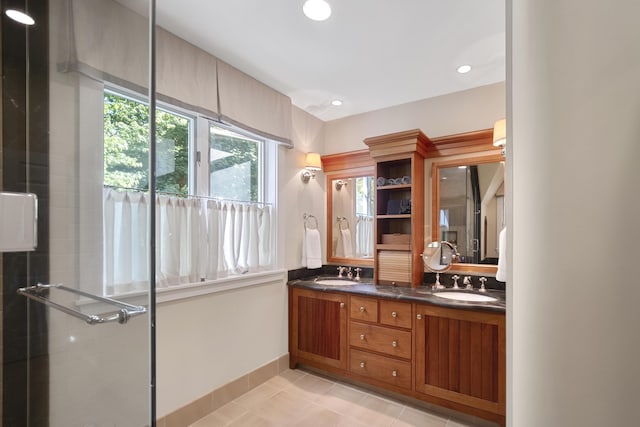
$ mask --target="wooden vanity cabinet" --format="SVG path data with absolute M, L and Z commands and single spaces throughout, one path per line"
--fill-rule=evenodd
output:
M 289 287 L 289 335 L 290 367 L 294 368 L 300 363 L 344 377 L 499 423 L 505 425 L 506 401 L 506 337 L 504 313 L 458 309 L 351 294 L 319 291 Z
M 297 288 L 289 288 L 289 318 L 290 332 L 289 337 L 290 367 L 294 368 L 299 362 L 320 368 L 332 368 L 343 370 L 347 370 L 347 313 L 348 295 L 337 293 L 323 292 Z
M 506 392 L 506 348 L 505 315 L 501 313 L 481 312 L 446 308 L 428 305 L 416 304 L 415 337 L 415 371 L 416 375 L 415 388 L 416 392 L 497 415 L 496 421 L 504 423 Z M 486 414 L 470 411 L 466 411 L 486 418 Z
M 350 296 L 349 346 L 349 369 L 352 374 L 410 391 L 412 387 L 412 336 L 411 329 L 412 307 L 410 303 L 397 302 L 357 296 Z

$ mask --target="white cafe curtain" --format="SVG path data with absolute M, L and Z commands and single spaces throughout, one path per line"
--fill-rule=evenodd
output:
M 273 260 L 271 253 L 271 207 L 267 205 L 190 197 L 186 198 L 158 194 L 156 198 L 156 277 L 158 287 L 167 287 L 271 269 Z M 149 262 L 148 216 L 149 195 L 146 193 L 105 189 L 103 195 L 104 292 L 109 295 L 147 289 Z

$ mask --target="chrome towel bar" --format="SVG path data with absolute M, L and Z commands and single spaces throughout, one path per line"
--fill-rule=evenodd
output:
M 34 286 L 20 288 L 16 291 L 20 294 L 30 299 L 37 301 L 80 319 L 91 325 L 113 322 L 116 321 L 121 324 L 125 324 L 131 318 L 143 314 L 147 311 L 145 307 L 133 305 L 112 299 L 95 295 L 59 284 L 37 284 Z M 90 315 L 55 302 L 47 298 L 44 294 L 47 290 L 55 289 L 68 292 L 111 305 L 118 307 L 117 311 L 103 315 Z

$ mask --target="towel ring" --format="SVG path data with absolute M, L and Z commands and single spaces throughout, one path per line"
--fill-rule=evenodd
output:
M 308 228 L 309 220 L 313 219 L 315 222 L 315 229 L 319 229 L 319 226 L 317 218 L 314 215 L 305 213 L 303 216 L 304 222 L 304 226 L 306 230 Z
M 341 230 L 348 230 L 350 227 L 349 223 L 347 218 L 345 217 L 338 216 L 337 219 L 338 225 Z M 346 228 L 344 227 L 344 223 L 346 223 Z

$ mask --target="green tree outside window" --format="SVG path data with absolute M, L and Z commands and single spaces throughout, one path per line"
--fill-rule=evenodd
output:
M 149 122 L 149 110 L 148 105 L 105 91 L 104 103 L 104 185 L 121 188 L 148 190 Z M 165 111 L 157 109 L 156 114 L 157 165 L 156 170 L 157 176 L 156 187 L 158 191 L 188 196 L 188 152 L 190 119 Z

